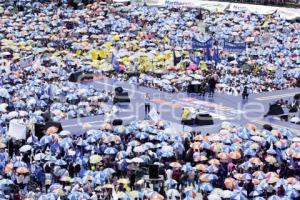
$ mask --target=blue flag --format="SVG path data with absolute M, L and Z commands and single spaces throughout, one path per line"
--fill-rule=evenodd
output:
M 210 54 L 210 50 L 211 49 L 207 48 L 205 50 L 205 55 L 204 56 L 206 61 L 211 61 L 212 59 L 211 52 Z
M 245 42 L 239 43 L 227 42 L 229 41 L 224 40 L 223 48 L 228 51 L 231 52 L 241 53 L 246 50 L 246 44 Z
M 192 47 L 193 49 L 208 48 L 212 48 L 212 46 L 213 42 L 211 38 L 204 42 L 199 41 L 195 38 L 192 38 Z
M 115 55 L 113 53 L 112 56 L 111 63 L 113 67 L 116 72 L 120 72 L 120 68 L 119 63 Z
M 199 56 L 194 56 L 191 51 L 189 54 L 189 57 L 190 61 L 197 65 L 199 65 L 200 61 L 201 60 Z
M 215 62 L 216 63 L 220 63 L 221 61 L 219 54 L 218 48 L 214 48 L 213 59 Z

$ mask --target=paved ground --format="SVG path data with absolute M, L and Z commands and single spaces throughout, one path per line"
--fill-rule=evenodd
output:
M 252 122 L 260 126 L 266 123 L 279 127 L 285 127 L 289 128 L 293 131 L 300 134 L 300 125 L 296 125 L 288 122 L 283 122 L 269 117 L 263 118 L 264 114 L 268 112 L 269 104 L 278 99 L 291 99 L 296 93 L 300 93 L 300 88 L 296 88 L 282 91 L 276 91 L 251 95 L 247 101 L 243 101 L 240 96 L 235 96 L 217 93 L 213 99 L 205 98 L 204 99 L 194 95 L 189 95 L 185 93 L 172 94 L 149 88 L 141 87 L 125 82 L 120 82 L 109 79 L 82 83 L 82 86 L 93 85 L 98 89 L 103 89 L 111 91 L 118 86 L 122 86 L 129 94 L 131 102 L 128 106 L 124 105 L 120 106 L 121 112 L 114 117 L 121 118 L 126 124 L 133 120 L 137 120 L 144 119 L 144 97 L 146 93 L 150 94 L 152 103 L 151 106 L 156 108 L 160 113 L 161 118 L 164 120 L 170 121 L 176 129 L 190 129 L 199 130 L 203 132 L 215 132 L 219 130 L 222 122 L 227 121 L 237 124 L 245 124 L 249 122 Z M 186 106 L 197 108 L 202 112 L 211 113 L 214 119 L 214 125 L 197 127 L 184 127 L 180 124 L 182 108 Z M 95 116 L 86 118 L 67 120 L 62 122 L 64 128 L 72 131 L 78 133 L 82 132 L 82 124 L 87 122 L 95 128 L 100 127 L 104 117 L 102 116 Z

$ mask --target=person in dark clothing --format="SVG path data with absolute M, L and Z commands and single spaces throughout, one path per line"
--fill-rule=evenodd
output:
M 134 172 L 130 175 L 129 179 L 130 181 L 130 189 L 133 190 L 134 190 L 136 176 Z
M 13 139 L 10 139 L 8 143 L 8 152 L 10 157 L 12 157 L 14 152 L 14 144 Z
M 249 95 L 248 88 L 246 85 L 243 90 L 242 95 L 243 100 L 247 100 Z
M 70 163 L 68 169 L 70 177 L 74 177 L 75 172 L 75 168 L 73 164 L 74 163 Z
M 248 181 L 250 182 L 246 183 L 245 188 L 247 191 L 247 197 L 250 198 L 250 194 L 254 189 L 254 183 L 253 185 L 252 181 Z
M 214 93 L 216 86 L 217 83 L 215 79 L 213 77 L 209 79 L 208 83 L 209 89 L 208 94 L 209 92 L 208 96 L 210 97 L 213 97 L 214 95 Z

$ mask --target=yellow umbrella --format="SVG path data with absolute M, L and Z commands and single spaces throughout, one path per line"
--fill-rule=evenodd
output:
M 117 181 L 117 183 L 122 184 L 128 184 L 129 182 L 129 180 L 124 178 L 120 179 Z

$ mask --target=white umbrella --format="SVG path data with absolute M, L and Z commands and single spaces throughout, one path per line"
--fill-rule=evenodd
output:
M 179 191 L 175 189 L 171 189 L 167 191 L 166 194 L 168 197 L 173 199 L 177 197 L 180 197 L 181 196 L 179 192 L 177 192 Z
M 3 103 L 1 104 L 0 105 L 0 112 L 5 113 L 7 112 L 6 107 L 7 109 L 8 105 L 9 104 Z
M 2 97 L 8 99 L 9 99 L 10 96 L 7 90 L 8 89 L 2 88 L 0 88 L 0 97 Z
M 44 159 L 45 158 L 45 154 L 43 153 L 39 153 L 34 156 L 34 160 L 38 161 Z
M 10 119 L 18 117 L 19 114 L 17 113 L 19 112 L 13 111 L 9 113 L 8 114 L 8 118 Z
M 24 153 L 25 152 L 26 152 L 32 149 L 33 148 L 29 145 L 26 145 L 22 146 L 19 150 L 19 151 Z

